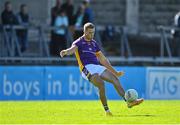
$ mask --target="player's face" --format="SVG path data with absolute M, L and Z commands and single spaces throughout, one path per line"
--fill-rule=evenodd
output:
M 12 10 L 12 5 L 10 4 L 9 3 L 6 7 L 7 10 L 10 11 Z
M 25 14 L 29 13 L 28 12 L 28 10 L 26 6 L 25 5 L 22 9 L 22 12 Z
M 94 38 L 95 30 L 95 28 L 91 29 L 92 28 L 88 28 L 85 32 L 85 35 L 86 39 L 91 40 Z

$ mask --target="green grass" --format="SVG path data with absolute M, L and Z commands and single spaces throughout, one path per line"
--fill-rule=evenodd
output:
M 100 101 L 15 101 L 0 101 L 0 124 L 11 124 L 15 123 L 18 124 L 22 123 L 31 124 L 37 123 L 35 124 L 53 124 L 51 123 L 58 124 L 110 124 L 123 123 L 129 124 L 133 123 L 134 124 L 149 124 L 153 123 L 162 124 L 176 124 L 180 123 L 180 100 L 166 101 L 165 100 L 159 101 L 149 101 L 147 100 L 140 105 L 131 109 L 128 109 L 123 101 L 109 101 L 109 106 L 114 116 L 112 117 L 107 117 L 104 115 L 104 111 L 101 105 Z

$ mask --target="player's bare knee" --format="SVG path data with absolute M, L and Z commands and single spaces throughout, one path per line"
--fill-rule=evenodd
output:
M 94 74 L 91 78 L 91 80 L 90 80 L 95 86 L 99 88 L 100 85 L 105 83 L 103 81 L 98 74 Z
M 104 91 L 104 82 L 101 80 L 99 80 L 97 86 L 100 91 Z
M 115 76 L 113 76 L 112 79 L 113 84 L 117 85 L 118 83 L 119 85 L 119 79 Z
M 99 74 L 95 74 L 91 76 L 90 81 L 93 82 L 97 79 L 97 75 Z
M 98 82 L 98 88 L 102 88 L 104 85 L 104 81 L 99 77 L 101 76 L 97 76 L 96 79 L 97 84 Z

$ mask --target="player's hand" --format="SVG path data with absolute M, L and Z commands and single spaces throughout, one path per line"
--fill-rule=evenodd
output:
M 63 57 L 67 54 L 67 51 L 66 50 L 63 50 L 60 52 L 60 56 Z
M 124 75 L 124 71 L 117 71 L 116 74 L 117 77 L 120 77 Z

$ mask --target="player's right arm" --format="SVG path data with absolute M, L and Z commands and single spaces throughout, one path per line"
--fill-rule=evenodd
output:
M 63 57 L 66 55 L 70 55 L 74 54 L 77 48 L 78 48 L 75 44 L 71 44 L 73 45 L 69 48 L 65 50 L 63 50 L 60 52 L 60 56 Z
M 96 53 L 96 55 L 100 63 L 108 69 L 110 70 L 108 71 L 111 71 L 115 76 L 119 77 L 124 75 L 124 72 L 122 71 L 116 71 L 113 67 L 109 61 L 104 55 L 101 51 L 100 51 Z

